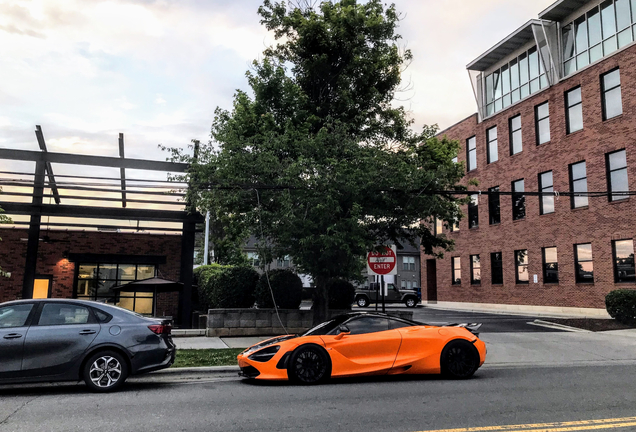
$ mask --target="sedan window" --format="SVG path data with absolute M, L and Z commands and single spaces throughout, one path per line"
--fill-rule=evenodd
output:
M 389 329 L 389 320 L 385 318 L 379 317 L 358 317 L 351 320 L 344 324 L 349 328 L 351 335 L 373 333 L 378 332 L 385 331 Z
M 389 328 L 391 329 L 395 329 L 418 325 L 417 323 L 409 322 L 396 319 L 389 319 Z
M 90 313 L 88 308 L 79 305 L 65 304 L 48 303 L 44 305 L 38 324 L 41 326 L 56 325 L 79 324 L 85 324 L 89 322 L 90 318 Z
M 33 304 L 19 304 L 17 305 L 13 305 L 0 308 L 0 328 L 21 327 L 25 325 L 29 315 L 33 307 Z

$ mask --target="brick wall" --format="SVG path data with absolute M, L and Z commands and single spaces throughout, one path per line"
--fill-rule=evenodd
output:
M 444 233 L 456 241 L 456 249 L 437 262 L 438 301 L 604 308 L 604 296 L 611 290 L 621 288 L 636 289 L 636 283 L 614 283 L 611 240 L 634 239 L 636 216 L 635 207 L 636 197 L 611 204 L 606 197 L 589 198 L 589 207 L 571 210 L 569 197 L 560 197 L 555 202 L 555 214 L 539 215 L 539 197 L 526 197 L 526 219 L 512 221 L 512 201 L 510 196 L 500 196 L 501 224 L 489 226 L 488 198 L 483 194 L 479 200 L 479 228 L 469 230 L 466 218 L 461 221 L 459 232 Z M 500 191 L 511 191 L 511 181 L 525 179 L 525 191 L 538 191 L 538 173 L 553 170 L 554 191 L 569 192 L 568 164 L 586 160 L 588 191 L 607 191 L 605 153 L 626 148 L 630 191 L 636 191 L 636 46 L 632 46 L 513 106 L 478 124 L 475 114 L 441 133 L 461 142 L 459 161 L 466 161 L 466 139 L 476 135 L 477 151 L 477 169 L 467 173 L 464 182 L 475 177 L 480 185 L 469 189 L 487 191 L 489 187 L 500 186 Z M 623 115 L 602 122 L 600 75 L 620 66 L 623 107 Z M 584 129 L 566 136 L 564 92 L 580 85 L 582 90 Z M 575 243 L 592 243 L 594 266 L 594 284 L 575 283 L 574 247 Z M 546 101 L 550 103 L 550 142 L 536 146 L 534 107 Z M 559 284 L 543 284 L 541 247 L 558 247 Z M 530 284 L 515 284 L 514 250 L 528 249 Z M 521 153 L 511 156 L 509 149 L 509 118 L 521 114 L 523 149 Z M 503 252 L 504 285 L 491 285 L 490 252 Z M 487 165 L 486 130 L 497 125 L 499 161 Z M 481 286 L 471 286 L 469 255 L 479 254 L 481 261 Z M 462 285 L 451 285 L 451 259 L 454 255 L 461 257 Z M 426 287 L 426 257 L 422 258 L 421 263 L 422 286 Z M 537 275 L 538 283 L 533 283 L 533 275 Z
M 73 294 L 75 264 L 63 258 L 64 253 L 118 254 L 123 255 L 166 255 L 166 263 L 158 266 L 160 277 L 171 280 L 179 280 L 181 245 L 181 235 L 161 235 L 72 231 L 42 231 L 41 237 L 46 234 L 52 241 L 48 243 L 40 242 L 38 251 L 37 274 L 53 276 L 52 298 L 71 298 Z M 28 233 L 27 229 L 0 229 L 0 266 L 12 275 L 9 279 L 0 277 L 0 302 L 21 298 L 27 242 L 22 240 L 27 238 Z M 169 311 L 168 315 L 176 316 L 176 304 L 172 310 L 168 303 L 174 299 L 169 296 L 162 296 L 159 312 Z

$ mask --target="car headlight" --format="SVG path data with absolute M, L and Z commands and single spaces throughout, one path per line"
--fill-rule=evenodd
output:
M 262 362 L 266 362 L 272 359 L 279 350 L 281 346 L 275 345 L 260 350 L 250 355 L 248 359 L 255 361 Z

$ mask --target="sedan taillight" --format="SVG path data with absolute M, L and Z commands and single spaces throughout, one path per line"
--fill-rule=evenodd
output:
M 169 325 L 157 324 L 155 325 L 149 325 L 148 328 L 154 333 L 158 335 L 165 334 L 171 334 L 171 326 Z

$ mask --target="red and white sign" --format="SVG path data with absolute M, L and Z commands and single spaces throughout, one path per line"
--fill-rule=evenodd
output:
M 367 267 L 369 275 L 395 275 L 397 272 L 397 263 L 396 248 L 394 244 L 390 247 L 384 246 L 379 248 L 379 252 L 369 252 L 367 256 Z

